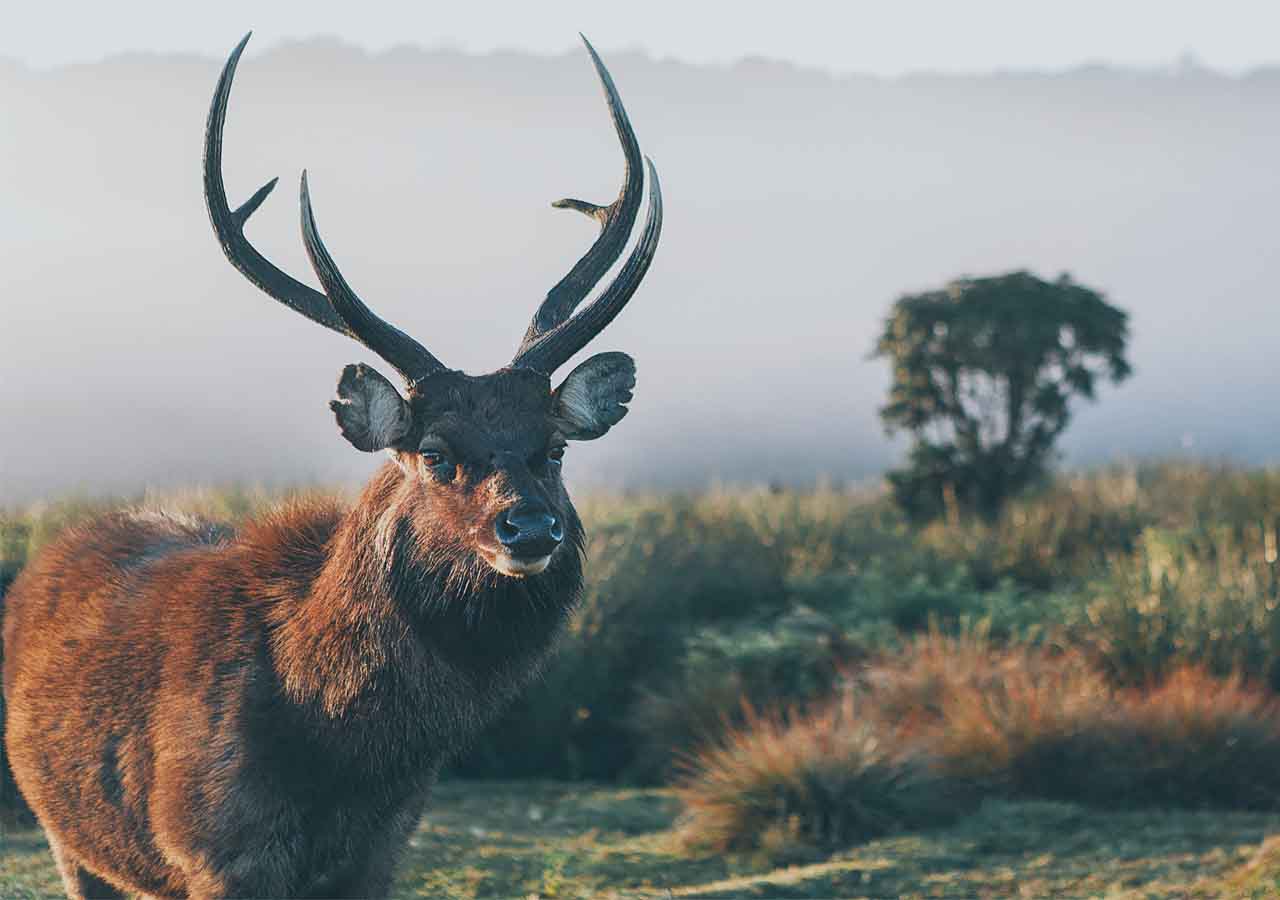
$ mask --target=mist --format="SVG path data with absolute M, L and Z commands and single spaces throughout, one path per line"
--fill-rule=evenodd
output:
M 661 171 L 666 216 L 661 248 L 645 283 L 622 315 L 584 353 L 621 348 L 637 358 L 640 378 L 630 416 L 603 440 L 572 447 L 565 472 L 576 485 L 622 489 L 873 478 L 901 454 L 875 416 L 887 382 L 886 364 L 867 355 L 893 299 L 958 277 L 1028 268 L 1047 278 L 1065 271 L 1132 313 L 1134 378 L 1081 408 L 1063 443 L 1066 465 L 1188 454 L 1256 462 L 1275 460 L 1280 414 L 1272 389 L 1280 314 L 1274 211 L 1280 198 L 1280 69 L 1229 77 L 1193 66 L 1140 70 L 1088 67 L 1058 72 L 880 78 L 832 74 L 759 60 L 705 67 L 612 52 L 607 58 L 644 149 Z M 275 484 L 358 481 L 379 463 L 341 441 L 326 405 L 343 364 L 379 361 L 356 343 L 318 327 L 260 293 L 223 259 L 203 207 L 200 168 L 205 115 L 222 59 L 133 54 L 97 63 L 38 70 L 0 61 L 0 256 L 5 294 L 0 337 L 0 504 L 71 492 L 102 493 L 234 480 Z M 548 204 L 566 195 L 606 203 L 617 193 L 623 163 L 585 52 L 551 56 L 400 48 L 375 54 L 328 40 L 254 48 L 241 60 L 223 147 L 232 206 L 276 174 L 282 181 L 247 229 L 253 244 L 284 269 L 314 285 L 298 231 L 297 174 L 307 167 L 320 230 L 350 283 L 370 305 L 452 366 L 479 373 L 507 363 L 540 299 L 592 242 L 594 223 Z

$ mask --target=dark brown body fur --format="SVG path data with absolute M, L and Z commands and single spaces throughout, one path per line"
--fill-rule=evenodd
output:
M 4 632 L 6 743 L 18 785 L 47 831 L 71 893 L 100 895 L 116 888 L 160 896 L 373 896 L 387 892 L 396 857 L 416 824 L 440 764 L 487 723 L 538 669 L 575 601 L 581 585 L 581 527 L 568 506 L 569 538 L 545 571 L 528 579 L 504 578 L 481 566 L 424 555 L 431 512 L 414 475 L 389 462 L 349 512 L 324 502 L 296 503 L 238 532 L 160 515 L 117 514 L 73 530 L 42 552 L 15 583 L 6 601 Z

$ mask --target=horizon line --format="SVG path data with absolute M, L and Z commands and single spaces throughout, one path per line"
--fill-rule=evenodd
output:
M 1147 64 L 1121 63 L 1089 58 L 1068 65 L 1033 68 L 1022 66 L 995 66 L 985 69 L 963 68 L 917 68 L 889 74 L 838 68 L 759 53 L 746 53 L 726 61 L 691 61 L 674 54 L 657 54 L 638 43 L 627 46 L 604 47 L 600 53 L 614 58 L 639 57 L 654 65 L 671 65 L 716 72 L 728 72 L 745 67 L 764 66 L 791 69 L 795 74 L 823 76 L 834 82 L 871 81 L 887 83 L 933 79 L 973 80 L 1040 77 L 1051 78 L 1097 73 L 1166 78 L 1206 77 L 1239 82 L 1280 72 L 1280 58 L 1234 70 L 1205 64 L 1194 51 L 1186 50 L 1167 62 Z M 408 41 L 373 48 L 334 33 L 319 33 L 303 37 L 285 37 L 259 48 L 248 56 L 262 58 L 300 48 L 330 47 L 348 51 L 374 61 L 407 53 L 426 56 L 447 54 L 471 59 L 517 57 L 538 61 L 556 61 L 577 55 L 581 50 L 573 45 L 557 52 L 500 46 L 485 50 L 467 49 L 455 40 L 443 40 L 430 44 Z M 124 49 L 108 51 L 92 59 L 59 62 L 42 65 L 14 56 L 0 54 L 0 66 L 16 68 L 38 75 L 54 74 L 70 70 L 150 60 L 200 62 L 220 67 L 224 58 L 197 50 Z

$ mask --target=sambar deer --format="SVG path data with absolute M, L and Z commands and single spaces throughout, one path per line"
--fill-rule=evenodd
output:
M 437 771 L 529 682 L 551 651 L 581 589 L 583 530 L 560 477 L 565 442 L 599 438 L 625 415 L 634 383 L 634 363 L 621 352 L 586 359 L 552 391 L 549 377 L 616 316 L 635 291 L 654 256 L 662 221 L 661 191 L 651 162 L 643 158 L 610 74 L 588 42 L 626 162 L 624 187 L 608 207 L 567 199 L 554 204 L 589 214 L 603 227 L 592 247 L 542 301 L 510 366 L 476 377 L 449 369 L 420 344 L 373 313 L 346 284 L 317 232 L 304 171 L 301 187 L 302 236 L 323 294 L 290 277 L 259 254 L 244 236 L 244 224 L 276 183 L 271 181 L 234 212 L 227 204 L 221 172 L 222 135 L 229 94 L 247 35 L 225 64 L 209 113 L 204 162 L 204 189 L 213 227 L 229 260 L 261 290 L 314 321 L 357 339 L 399 372 L 405 394 L 367 365 L 346 366 L 331 405 L 342 435 L 361 451 L 387 450 L 391 456 L 350 508 L 320 501 L 294 502 L 233 530 L 161 513 L 119 513 L 73 529 L 40 553 L 11 588 L 4 625 L 6 742 L 17 783 L 44 828 L 70 896 L 365 897 L 388 893 L 396 860 L 419 819 Z M 611 282 L 594 300 L 577 309 L 627 247 L 644 197 L 648 170 L 648 212 L 639 238 Z

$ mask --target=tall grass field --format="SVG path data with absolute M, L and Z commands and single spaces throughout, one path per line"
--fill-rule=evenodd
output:
M 1011 505 L 996 524 L 956 520 L 913 526 L 877 490 L 719 490 L 696 494 L 592 496 L 578 502 L 589 536 L 586 591 L 556 661 L 505 718 L 455 763 L 403 863 L 396 895 L 445 897 L 1266 896 L 1280 891 L 1280 471 L 1165 463 L 1063 476 Z M 233 487 L 105 501 L 68 499 L 0 511 L 0 596 L 37 550 L 62 528 L 121 505 L 160 506 L 234 523 L 281 499 L 279 492 Z M 0 767 L 0 897 L 58 896 L 61 891 L 51 858 L 6 772 Z

